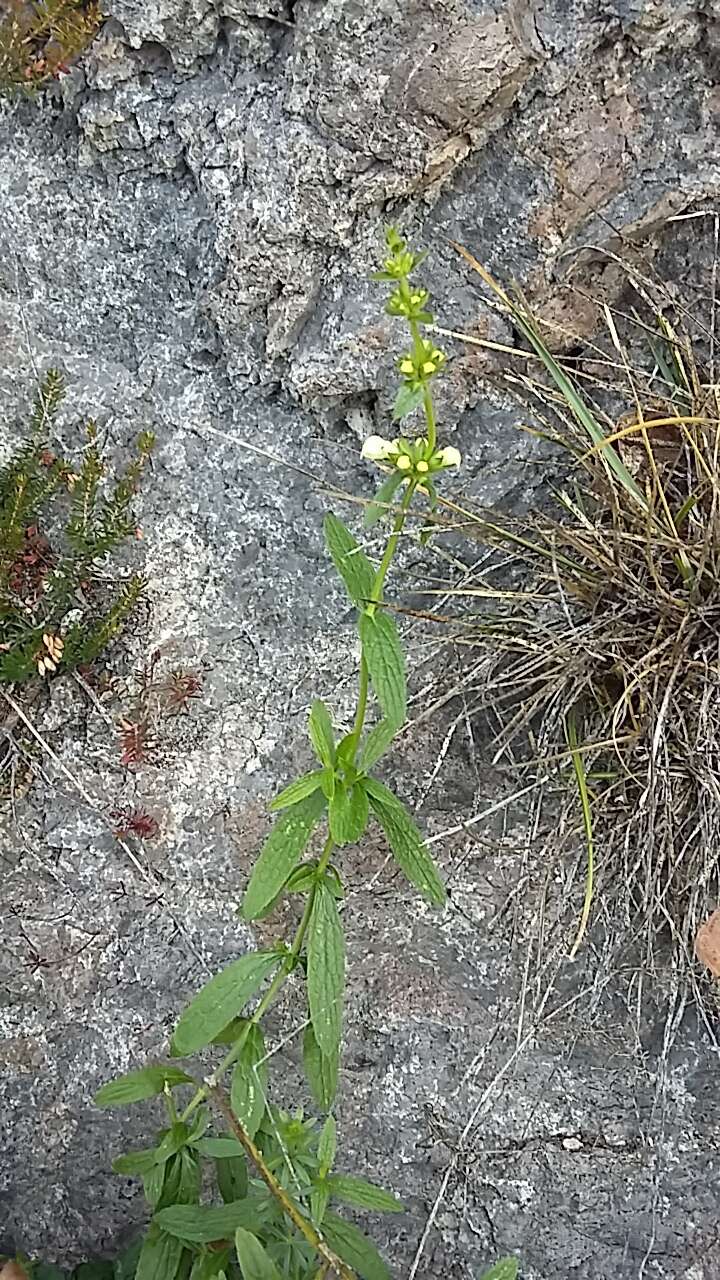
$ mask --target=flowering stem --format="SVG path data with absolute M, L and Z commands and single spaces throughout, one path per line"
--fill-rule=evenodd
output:
M 427 438 L 430 451 L 435 452 L 437 434 L 434 407 L 429 386 L 426 381 L 423 385 L 423 406 L 427 427 Z M 416 354 L 422 355 L 422 338 L 418 321 L 411 318 L 408 322 Z
M 382 560 L 374 580 L 371 596 L 371 601 L 376 604 L 381 601 L 385 579 L 397 546 L 416 487 L 416 481 L 411 481 L 408 485 L 398 512 L 395 519 L 392 532 L 388 540 Z

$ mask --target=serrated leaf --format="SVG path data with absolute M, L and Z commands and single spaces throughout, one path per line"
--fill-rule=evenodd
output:
M 313 747 L 318 758 L 323 765 L 330 770 L 334 769 L 335 757 L 334 735 L 331 718 L 327 708 L 319 698 L 312 702 L 308 725 L 308 731 Z
M 231 1104 L 233 1112 L 251 1138 L 254 1138 L 265 1112 L 268 1069 L 265 1057 L 265 1044 L 262 1030 L 256 1025 L 252 1025 L 248 1031 L 247 1038 L 233 1070 L 231 1086 Z
M 397 726 L 384 718 L 372 727 L 368 734 L 360 753 L 359 767 L 361 771 L 366 772 L 370 770 L 387 751 L 397 732 Z
M 371 528 L 383 517 L 389 515 L 387 505 L 391 504 L 394 496 L 403 481 L 404 477 L 401 471 L 394 469 L 387 477 L 377 492 L 373 500 L 366 509 L 363 522 L 365 528 Z
M 233 1137 L 205 1137 L 198 1140 L 194 1145 L 195 1149 L 204 1157 L 219 1160 L 235 1158 L 244 1158 L 244 1149 L 238 1140 Z
M 154 1223 L 171 1236 L 191 1243 L 202 1244 L 231 1237 L 238 1227 L 250 1228 L 257 1223 L 257 1208 L 250 1199 L 244 1199 L 219 1206 L 173 1206 L 163 1209 L 155 1215 Z
M 147 1099 L 163 1092 L 166 1084 L 172 1088 L 182 1084 L 193 1083 L 192 1078 L 183 1071 L 173 1066 L 150 1066 L 143 1069 L 125 1074 L 101 1087 L 93 1100 L 98 1107 L 108 1107 L 128 1104 Z
M 317 770 L 302 776 L 291 783 L 278 794 L 269 805 L 269 812 L 278 811 L 296 804 L 319 789 L 323 781 L 324 775 L 323 770 Z
M 326 1111 L 332 1106 L 337 1090 L 339 1063 L 339 1053 L 324 1054 L 319 1046 L 311 1024 L 305 1028 L 303 1040 L 303 1057 L 305 1073 L 315 1102 L 321 1110 Z
M 406 720 L 407 700 L 404 656 L 395 622 L 387 613 L 381 611 L 373 614 L 363 613 L 360 618 L 359 628 L 363 655 L 367 664 L 370 680 L 385 719 L 398 730 Z
M 368 778 L 365 783 L 371 806 L 384 830 L 394 856 L 407 878 L 421 893 L 426 899 L 435 905 L 442 906 L 446 899 L 446 890 L 440 875 L 419 831 L 402 802 L 382 784 L 375 779 Z
M 330 1192 L 327 1182 L 324 1178 L 319 1181 L 314 1183 L 310 1194 L 310 1207 L 311 1219 L 314 1225 L 319 1228 L 321 1225 L 328 1207 L 330 1196 Z
M 369 812 L 368 799 L 362 783 L 356 783 L 349 787 L 338 785 L 329 806 L 329 820 L 330 832 L 336 844 L 340 846 L 358 841 L 366 829 Z
M 406 417 L 423 403 L 423 386 L 415 387 L 407 384 L 403 384 L 398 391 L 393 407 L 392 416 L 394 421 L 399 421 Z
M 151 1224 L 141 1248 L 134 1280 L 176 1280 L 185 1251 L 183 1241 L 166 1233 L 157 1225 Z
M 189 1056 L 210 1043 L 242 1009 L 279 962 L 277 954 L 266 952 L 253 952 L 238 959 L 224 968 L 201 989 L 181 1016 L 172 1039 L 172 1053 L 176 1056 Z
M 127 1153 L 116 1158 L 112 1164 L 113 1171 L 122 1176 L 145 1176 L 158 1164 L 156 1147 Z
M 345 946 L 341 923 L 335 899 L 326 886 L 322 883 L 317 889 L 308 931 L 307 952 L 307 987 L 311 1020 L 319 1047 L 326 1055 L 337 1054 L 341 1038 L 345 963 Z
M 323 1126 L 318 1143 L 318 1159 L 320 1175 L 323 1179 L 332 1168 L 335 1158 L 337 1146 L 336 1123 L 333 1115 L 328 1115 Z
M 236 1231 L 235 1240 L 236 1254 L 244 1280 L 281 1280 L 280 1274 L 274 1263 L 255 1236 L 248 1231 L 241 1228 Z
M 394 1194 L 364 1179 L 348 1175 L 335 1175 L 327 1179 L 331 1195 L 347 1204 L 378 1212 L 391 1213 L 404 1211 L 404 1205 Z
M 302 855 L 312 832 L 326 806 L 326 799 L 321 791 L 317 791 L 295 805 L 278 820 L 265 843 L 253 870 L 242 905 L 242 915 L 248 922 L 256 919 L 281 891 L 290 873 Z
M 346 769 L 353 764 L 355 752 L 355 733 L 348 733 L 337 743 L 336 756 L 337 764 Z
M 334 564 L 344 583 L 351 600 L 360 607 L 371 598 L 375 577 L 375 570 L 345 525 L 335 516 L 329 513 L 324 519 L 324 531 L 327 546 Z
M 499 1261 L 488 1271 L 483 1273 L 477 1280 L 517 1280 L 519 1265 L 517 1258 L 508 1257 Z
M 390 1272 L 374 1245 L 357 1227 L 328 1210 L 323 1221 L 323 1235 L 332 1249 L 359 1274 L 362 1280 L 391 1280 Z

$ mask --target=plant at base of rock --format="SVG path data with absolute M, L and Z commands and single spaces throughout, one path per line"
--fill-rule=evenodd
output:
M 621 264 L 626 291 L 616 309 L 600 301 L 586 360 L 549 349 L 551 328 L 532 313 L 523 297 L 504 290 L 468 252 L 457 246 L 521 339 L 522 375 L 516 364 L 502 379 L 540 424 L 531 434 L 558 447 L 556 456 L 567 468 L 567 480 L 556 486 L 557 516 L 542 508 L 511 520 L 448 503 L 470 537 L 501 548 L 502 582 L 492 591 L 483 562 L 482 596 L 497 603 L 470 636 L 482 653 L 482 691 L 470 714 L 489 706 L 504 714 L 493 763 L 509 753 L 517 770 L 517 738 L 526 733 L 530 749 L 527 767 L 547 782 L 547 766 L 563 770 L 569 784 L 562 814 L 550 815 L 548 852 L 557 853 L 556 832 L 584 847 L 585 883 L 570 955 L 576 954 L 596 901 L 601 901 L 605 973 L 628 969 L 627 945 L 638 946 L 643 974 L 654 974 L 661 947 L 672 947 L 671 1037 L 677 1029 L 678 974 L 693 983 L 693 945 L 701 923 L 717 903 L 720 866 L 718 635 L 720 627 L 720 408 L 717 337 L 712 319 L 697 316 L 698 301 L 658 277 L 654 265 Z M 507 592 L 508 563 L 514 565 L 524 591 Z M 549 897 L 538 912 L 546 950 Z M 707 283 L 714 314 L 717 260 Z M 598 831 L 602 837 L 602 861 L 594 866 Z M 593 981 L 601 982 L 593 949 Z M 701 929 L 701 949 L 713 940 Z M 565 926 L 561 896 L 557 925 Z
M 9 0 L 8 12 L 0 22 L 0 92 L 33 94 L 68 70 L 68 64 L 85 50 L 98 32 L 101 21 L 100 7 L 92 0 Z
M 91 663 L 114 638 L 139 599 L 144 582 L 137 576 L 129 578 L 109 602 L 94 580 L 97 566 L 135 531 L 131 503 L 153 444 L 151 432 L 140 435 L 137 456 L 115 482 L 107 496 L 100 495 L 105 472 L 94 423 L 88 424 L 86 448 L 76 470 L 48 449 L 49 432 L 65 392 L 61 375 L 50 369 L 37 393 L 28 438 L 0 471 L 0 683 L 19 683 L 38 675 L 48 677 Z M 64 519 L 64 531 L 54 546 L 41 528 Z
M 412 348 L 399 364 L 403 382 L 396 413 L 424 405 L 426 436 L 389 442 L 380 459 L 389 473 L 368 513 L 367 524 L 389 517 L 391 526 L 379 565 L 372 564 L 345 525 L 333 514 L 324 519 L 328 552 L 357 611 L 361 651 L 357 707 L 350 730 L 338 734 L 326 704 L 314 701 L 307 726 L 318 766 L 286 787 L 269 806 L 280 815 L 252 871 L 240 912 L 248 923 L 265 918 L 285 894 L 298 902 L 300 919 L 292 939 L 242 956 L 227 966 L 199 991 L 176 1023 L 170 1056 L 183 1059 L 209 1047 L 225 1046 L 224 1056 L 201 1084 L 174 1064 L 148 1067 L 108 1083 L 97 1096 L 98 1105 L 115 1106 L 163 1095 L 168 1123 L 149 1149 L 118 1158 L 116 1171 L 140 1177 L 154 1214 L 139 1257 L 136 1280 L 231 1280 L 318 1280 L 335 1274 L 343 1280 L 386 1280 L 390 1273 L 374 1246 L 355 1226 L 334 1212 L 336 1203 L 389 1213 L 403 1208 L 392 1194 L 361 1179 L 335 1173 L 336 1135 L 332 1112 L 339 1073 L 345 977 L 345 946 L 340 909 L 344 891 L 335 852 L 362 840 L 371 816 L 379 823 L 401 871 L 431 905 L 443 906 L 445 888 L 420 833 L 403 802 L 373 773 L 406 717 L 405 661 L 395 621 L 383 606 L 386 578 L 413 500 L 419 492 L 435 500 L 435 480 L 444 467 L 458 463 L 460 455 L 438 448 L 430 384 L 445 358 L 423 338 L 420 326 L 428 322 L 427 294 L 409 282 L 419 259 L 392 230 L 382 277 L 394 286 L 388 310 L 408 320 Z M 305 1073 L 316 1104 L 327 1116 L 322 1127 L 300 1109 L 290 1115 L 268 1102 L 268 1052 L 262 1022 L 292 974 L 302 979 L 308 1004 L 303 1049 Z M 207 1165 L 215 1170 L 215 1204 L 199 1203 Z M 325 828 L 318 857 L 307 850 L 322 824 Z M 371 729 L 366 724 L 372 694 L 379 713 Z M 376 436 L 364 448 L 365 457 L 377 454 Z M 213 1133 L 211 1103 L 222 1127 Z M 178 1090 L 194 1089 L 189 1099 L 178 1100 Z M 402 490 L 397 508 L 389 503 Z

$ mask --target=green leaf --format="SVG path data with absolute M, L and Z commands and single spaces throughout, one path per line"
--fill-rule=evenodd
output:
M 403 384 L 398 391 L 393 407 L 392 416 L 394 421 L 400 421 L 416 409 L 423 401 L 423 386 L 415 387 L 408 384 Z
M 324 1178 L 333 1166 L 337 1149 L 336 1124 L 333 1115 L 328 1115 L 320 1135 L 318 1146 L 318 1156 L 320 1176 Z
M 152 1170 L 158 1163 L 156 1148 L 150 1148 L 124 1154 L 116 1158 L 112 1164 L 113 1171 L 122 1176 L 143 1176 Z
M 142 1246 L 142 1239 L 135 1239 L 114 1262 L 114 1280 L 133 1280 L 136 1274 L 137 1266 Z
M 98 1260 L 80 1264 L 72 1274 L 72 1280 L 113 1280 L 113 1263 L 109 1261 L 102 1261 Z
M 219 1280 L 226 1275 L 230 1257 L 230 1249 L 215 1250 L 198 1254 L 195 1258 L 189 1280 Z
M 265 1112 L 268 1069 L 265 1057 L 265 1044 L 262 1030 L 256 1025 L 251 1025 L 240 1055 L 233 1070 L 231 1089 L 231 1103 L 233 1112 L 251 1138 L 254 1138 Z
M 161 1199 L 166 1178 L 166 1169 L 164 1165 L 157 1164 L 143 1176 L 143 1187 L 145 1199 L 153 1208 L 157 1207 Z
M 339 1056 L 337 1051 L 330 1054 L 323 1053 L 318 1044 L 312 1025 L 309 1024 L 305 1029 L 303 1040 L 303 1056 L 305 1073 L 315 1101 L 321 1110 L 326 1111 L 332 1106 L 337 1088 L 339 1064 Z
M 342 1005 L 344 985 L 345 947 L 341 923 L 335 899 L 326 886 L 322 883 L 317 889 L 308 931 L 307 952 L 307 987 L 311 1020 L 319 1047 L 326 1054 L 330 1055 L 338 1052 L 342 1030 Z
M 365 528 L 371 528 L 382 518 L 389 515 L 386 504 L 391 504 L 396 492 L 402 483 L 404 477 L 401 471 L 394 469 L 386 478 L 376 494 L 374 499 L 366 509 L 363 522 Z
M 324 531 L 327 546 L 334 564 L 344 583 L 351 600 L 360 607 L 371 598 L 375 577 L 375 570 L 345 525 L 334 514 L 327 514 L 324 521 Z
M 319 789 L 323 781 L 324 775 L 323 770 L 317 770 L 302 776 L 290 784 L 276 796 L 269 806 L 270 812 L 274 812 L 294 805 Z
M 292 872 L 286 883 L 285 890 L 289 893 L 305 893 L 310 889 L 317 879 L 317 872 L 318 866 L 317 861 L 314 861 L 301 864 Z
M 146 1197 L 157 1211 L 172 1205 L 178 1204 L 183 1205 L 197 1203 L 199 1196 L 200 1178 L 199 1163 L 194 1154 L 188 1151 L 182 1151 L 172 1156 L 166 1163 L 157 1165 L 163 1179 L 158 1193 L 157 1184 L 146 1177 L 145 1181 Z M 150 1181 L 152 1195 L 148 1195 L 148 1185 Z
M 326 799 L 321 791 L 317 791 L 295 805 L 278 820 L 265 843 L 252 873 L 242 905 L 242 914 L 246 921 L 255 920 L 282 889 L 290 873 L 302 855 L 312 832 L 326 806 Z
M 348 1175 L 335 1175 L 328 1179 L 331 1195 L 348 1204 L 377 1212 L 392 1213 L 404 1211 L 404 1204 L 390 1192 L 364 1179 Z
M 386 612 L 375 612 L 372 616 L 367 613 L 361 614 L 359 626 L 363 655 L 367 664 L 370 680 L 385 719 L 398 730 L 406 718 L 407 702 L 405 671 L 405 662 L 396 625 L 393 619 Z
M 243 1199 L 221 1206 L 194 1205 L 188 1206 L 173 1206 L 163 1209 L 155 1215 L 154 1223 L 171 1236 L 196 1244 L 203 1244 L 230 1237 L 238 1227 L 252 1228 L 257 1222 L 257 1208 L 251 1199 Z
M 245 1199 L 248 1193 L 249 1185 L 248 1169 L 244 1151 L 242 1155 L 229 1159 L 225 1157 L 216 1160 L 215 1167 L 218 1188 L 225 1205 Z
M 244 1151 L 242 1146 L 235 1137 L 208 1137 L 200 1139 L 193 1145 L 200 1155 L 217 1160 L 236 1158 L 244 1158 Z
M 315 699 L 312 705 L 309 718 L 308 729 L 310 738 L 317 757 L 326 768 L 333 769 L 335 760 L 334 734 L 330 715 L 326 706 L 321 700 Z
M 135 1280 L 176 1280 L 185 1249 L 182 1241 L 166 1233 L 156 1224 L 151 1224 L 142 1246 L 138 1261 Z M 163 1212 L 172 1212 L 170 1209 Z
M 331 1248 L 358 1273 L 362 1280 L 391 1280 L 390 1272 L 375 1247 L 357 1227 L 331 1212 L 327 1212 L 323 1222 L 323 1234 Z
M 51 1264 L 36 1263 L 32 1265 L 31 1272 L 32 1280 L 66 1280 L 66 1274 L 63 1270 Z
M 397 727 L 390 721 L 383 719 L 373 726 L 369 732 L 361 750 L 359 767 L 362 772 L 368 772 L 387 751 L 397 732 Z
M 319 1228 L 321 1225 L 328 1207 L 330 1199 L 330 1192 L 328 1184 L 325 1178 L 321 1178 L 320 1180 L 314 1183 L 310 1195 L 310 1205 L 311 1219 L 314 1225 Z
M 174 1056 L 189 1056 L 210 1043 L 216 1035 L 222 1032 L 259 988 L 264 980 L 280 961 L 276 953 L 260 951 L 247 954 L 225 967 L 198 992 L 181 1016 L 172 1038 L 171 1050 Z
M 363 784 L 358 782 L 350 787 L 338 785 L 329 806 L 329 820 L 330 832 L 336 844 L 341 845 L 357 842 L 366 829 L 369 812 L 368 798 L 365 792 Z
M 243 1228 L 239 1228 L 235 1235 L 235 1244 L 237 1257 L 244 1280 L 281 1280 L 280 1274 L 275 1265 L 255 1236 Z
M 151 1066 L 140 1070 L 128 1073 L 109 1082 L 100 1089 L 95 1096 L 95 1104 L 100 1107 L 109 1107 L 128 1104 L 147 1099 L 163 1092 L 166 1084 L 172 1088 L 182 1084 L 193 1083 L 192 1078 L 183 1071 L 173 1066 Z
M 517 1258 L 509 1257 L 501 1260 L 492 1267 L 479 1278 L 479 1280 L 517 1280 L 519 1265 Z
M 439 906 L 444 905 L 446 898 L 445 887 L 420 833 L 402 802 L 387 788 L 375 779 L 368 778 L 365 783 L 371 806 L 384 830 L 396 860 L 408 879 L 428 901 Z
M 170 1127 L 159 1142 L 156 1154 L 156 1163 L 162 1163 L 181 1150 L 183 1146 L 187 1145 L 190 1133 L 187 1125 L 180 1121 L 176 1121 Z

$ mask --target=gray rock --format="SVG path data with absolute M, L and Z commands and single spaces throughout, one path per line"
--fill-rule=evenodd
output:
M 65 443 L 78 442 L 77 416 L 97 415 L 116 459 L 145 425 L 159 433 L 154 472 L 139 501 L 143 539 L 131 553 L 149 576 L 147 612 L 111 659 L 112 687 L 100 710 L 78 688 L 55 685 L 37 724 L 75 784 L 44 754 L 29 794 L 4 816 L 0 1250 L 16 1247 L 67 1263 L 115 1249 L 144 1217 L 135 1186 L 110 1174 L 112 1155 L 145 1141 L 159 1117 L 151 1107 L 123 1115 L 96 1111 L 91 1094 L 109 1075 L 161 1055 L 178 1009 L 206 975 L 253 944 L 234 910 L 266 829 L 266 799 L 309 759 L 303 724 L 313 695 L 329 697 L 340 724 L 352 716 L 354 625 L 321 549 L 320 518 L 330 499 L 302 470 L 367 497 L 376 479 L 359 459 L 359 438 L 387 425 L 402 335 L 368 277 L 379 257 L 381 225 L 391 218 L 432 251 L 426 267 L 440 324 L 506 341 L 512 335 L 447 241 L 460 240 L 498 275 L 519 278 L 535 306 L 582 332 L 586 317 L 566 292 L 567 274 L 595 282 L 603 249 L 633 238 L 677 281 L 703 272 L 703 228 L 667 219 L 717 196 L 717 53 L 720 5 L 699 0 L 379 0 L 370 6 L 351 0 L 107 0 L 111 17 L 95 46 L 54 97 L 0 107 L 0 385 L 8 449 L 37 366 L 59 363 L 69 379 L 68 409 L 58 428 Z M 623 1280 L 638 1276 L 715 1280 L 718 1109 L 714 1059 L 702 1032 L 687 1021 L 669 1059 L 662 1055 L 661 1015 L 648 1011 L 637 1043 L 619 977 L 589 1027 L 571 996 L 596 983 L 592 952 L 576 971 L 559 964 L 555 997 L 522 985 L 536 889 L 511 897 L 529 862 L 532 886 L 542 882 L 519 800 L 502 814 L 434 845 L 452 884 L 452 904 L 438 920 L 389 873 L 380 843 L 345 861 L 350 966 L 345 1079 L 338 1109 L 345 1163 L 394 1187 L 409 1207 L 399 1224 L 373 1226 L 398 1275 L 471 1277 L 501 1253 L 518 1252 L 526 1280 Z M 537 499 L 545 454 L 515 427 L 522 414 L 485 381 L 493 359 L 451 339 L 449 374 L 439 392 L 443 426 L 467 458 L 460 487 L 481 503 L 526 506 Z M 457 732 L 446 749 L 455 705 L 425 717 L 431 671 L 427 635 L 407 627 L 416 693 L 409 730 L 387 769 L 436 835 L 493 804 L 515 785 Z M 156 653 L 160 673 L 183 667 L 204 672 L 204 696 L 185 719 L 160 721 L 155 755 L 133 773 L 121 768 L 116 720 L 137 704 L 137 673 Z M 296 1028 L 303 1014 L 288 997 L 271 1016 L 278 1096 L 303 1094 Z M 146 807 L 161 822 L 161 839 L 126 852 L 112 835 L 113 811 Z M 404 550 L 401 595 L 449 571 L 411 546 Z M 437 659 L 454 680 L 456 656 Z M 431 1209 L 433 1222 L 411 1269 Z

